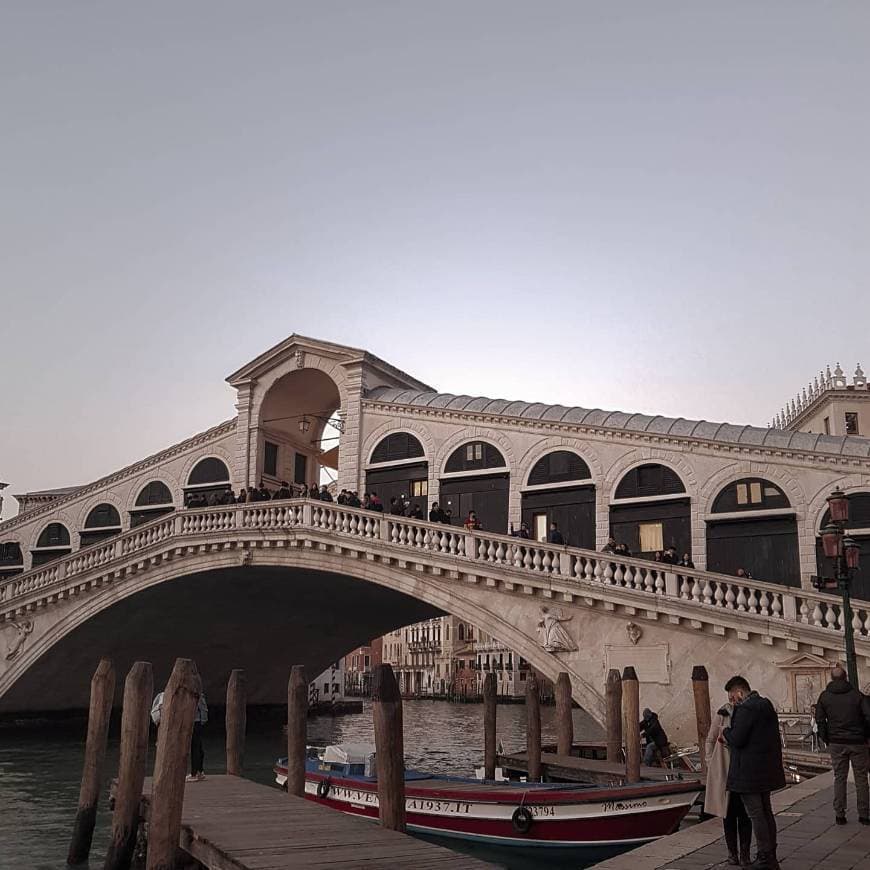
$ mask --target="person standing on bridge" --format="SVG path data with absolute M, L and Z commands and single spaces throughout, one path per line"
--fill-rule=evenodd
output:
M 547 539 L 547 543 L 554 545 L 564 545 L 564 538 L 558 527 L 557 523 L 554 521 L 550 523 L 550 528 Z
M 870 787 L 867 782 L 869 761 L 867 739 L 870 734 L 870 700 L 848 682 L 845 670 L 838 663 L 831 671 L 831 680 L 819 697 L 814 713 L 820 737 L 828 746 L 834 774 L 834 793 L 833 802 L 836 824 L 846 825 L 846 803 L 847 781 L 850 764 L 854 775 L 859 824 L 870 825 Z
M 730 726 L 723 729 L 721 739 L 726 741 L 730 750 L 730 760 L 727 784 L 728 791 L 739 795 L 751 820 L 758 851 L 752 866 L 756 870 L 778 870 L 776 819 L 771 806 L 771 792 L 785 787 L 785 779 L 778 717 L 772 702 L 753 691 L 745 677 L 736 675 L 726 683 L 725 689 L 734 708 Z

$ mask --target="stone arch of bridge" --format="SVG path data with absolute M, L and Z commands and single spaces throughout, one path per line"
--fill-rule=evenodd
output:
M 62 617 L 42 630 L 35 630 L 29 642 L 0 677 L 0 699 L 46 655 L 79 627 L 116 605 L 147 590 L 191 577 L 251 565 L 256 568 L 304 570 L 341 576 L 394 591 L 446 613 L 461 617 L 507 645 L 547 677 L 555 679 L 560 671 L 567 671 L 571 677 L 574 699 L 600 723 L 604 717 L 603 696 L 574 668 L 541 647 L 532 627 L 527 632 L 501 615 L 497 593 L 491 593 L 492 606 L 484 606 L 455 583 L 427 575 L 423 578 L 397 566 L 361 560 L 347 554 L 316 550 L 313 560 L 311 549 L 288 547 L 249 551 L 234 549 L 200 553 L 180 561 L 176 559 L 164 561 L 138 574 L 73 599 Z M 243 556 L 251 551 L 257 554 L 250 564 Z M 179 654 L 183 654 L 185 638 L 179 637 Z M 292 601 L 292 587 L 287 585 L 288 602 Z M 335 649 L 335 658 L 348 650 Z

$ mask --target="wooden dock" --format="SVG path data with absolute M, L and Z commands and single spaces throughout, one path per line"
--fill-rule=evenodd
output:
M 453 868 L 485 868 L 491 865 L 404 834 L 385 829 L 376 822 L 347 815 L 240 777 L 223 775 L 209 776 L 205 781 L 185 784 L 181 840 L 182 848 L 200 863 L 215 870 L 282 870 L 292 868 L 396 868 L 420 870 L 449 870 Z M 148 777 L 143 788 L 143 813 L 148 819 L 151 781 Z

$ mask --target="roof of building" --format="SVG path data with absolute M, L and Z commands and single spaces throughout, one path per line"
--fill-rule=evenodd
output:
M 54 498 L 69 494 L 82 488 L 82 484 L 77 486 L 61 487 L 37 491 L 33 491 L 17 494 L 13 494 L 13 497 L 19 500 L 23 498 L 29 499 L 44 498 Z
M 794 450 L 863 458 L 870 457 L 870 439 L 856 436 L 836 436 L 778 429 L 612 411 L 460 395 L 380 387 L 372 390 L 366 395 L 366 400 L 416 407 L 493 415 L 545 422 L 558 422 L 582 426 L 720 442 L 750 447 L 756 446 L 782 450 Z

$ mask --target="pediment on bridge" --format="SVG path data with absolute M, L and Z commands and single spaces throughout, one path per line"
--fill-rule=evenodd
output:
M 297 368 L 305 368 L 305 354 L 311 354 L 331 361 L 340 366 L 360 365 L 374 372 L 378 383 L 418 390 L 432 390 L 432 388 L 364 349 L 334 343 L 300 335 L 294 333 L 258 356 L 227 377 L 227 382 L 234 387 L 256 380 L 273 369 L 284 364 L 291 358 L 295 358 Z
M 783 670 L 793 671 L 800 670 L 826 670 L 831 668 L 835 663 L 816 655 L 808 653 L 800 653 L 785 660 L 776 663 L 777 667 Z

